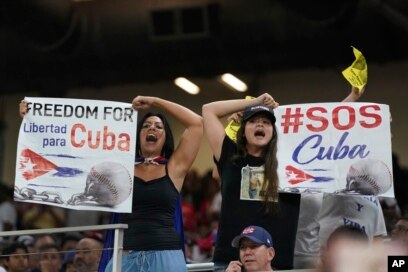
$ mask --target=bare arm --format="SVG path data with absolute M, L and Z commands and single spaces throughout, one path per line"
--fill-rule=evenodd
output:
M 358 88 L 352 86 L 350 94 L 344 99 L 343 100 L 342 102 L 356 102 L 362 95 L 364 93 L 365 87 L 359 92 Z
M 275 108 L 279 105 L 269 94 L 265 93 L 254 99 L 249 100 L 243 99 L 218 101 L 203 105 L 202 112 L 203 119 L 205 132 L 211 148 L 216 160 L 219 160 L 222 144 L 225 134 L 224 126 L 221 121 L 220 118 L 224 117 L 230 114 L 244 110 L 246 107 L 258 104 L 263 104 L 267 106 Z
M 200 116 L 187 108 L 178 104 L 156 97 L 137 96 L 132 102 L 134 109 L 146 109 L 152 106 L 162 109 L 175 118 L 186 128 L 182 135 L 176 148 L 168 163 L 169 175 L 175 183 L 177 187 L 180 191 L 183 184 L 184 178 L 194 161 L 198 152 L 203 134 L 203 125 L 201 116 Z

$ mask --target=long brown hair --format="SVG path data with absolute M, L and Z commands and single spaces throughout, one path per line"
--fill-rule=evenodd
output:
M 275 123 L 272 123 L 273 129 L 272 137 L 270 141 L 263 151 L 262 155 L 265 159 L 264 172 L 264 180 L 261 191 L 265 191 L 265 195 L 263 195 L 264 201 L 263 200 L 266 213 L 274 211 L 277 205 L 278 201 L 278 193 L 279 181 L 277 171 L 278 163 L 276 153 L 277 155 L 277 144 L 278 136 L 276 130 Z M 247 151 L 246 147 L 247 143 L 247 140 L 245 136 L 245 128 L 248 121 L 242 121 L 241 125 L 237 133 L 237 153 L 232 159 L 234 163 L 237 163 L 243 159 L 247 155 Z

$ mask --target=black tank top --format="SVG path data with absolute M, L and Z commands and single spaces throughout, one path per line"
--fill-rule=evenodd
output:
M 146 182 L 138 177 L 134 177 L 134 187 L 133 194 L 132 213 L 122 214 L 121 217 L 123 223 L 128 224 L 128 228 L 124 232 L 124 250 L 131 250 L 141 251 L 154 250 L 170 250 L 181 249 L 181 244 L 179 236 L 175 230 L 174 219 L 175 209 L 179 193 L 168 175 L 166 165 L 166 175 L 162 177 Z

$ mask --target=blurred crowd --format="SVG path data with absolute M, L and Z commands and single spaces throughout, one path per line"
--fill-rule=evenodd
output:
M 103 232 L 88 232 L 51 235 L 22 236 L 2 238 L 0 242 L 2 253 L 0 263 L 0 271 L 42 272 L 77 271 L 97 271 L 97 266 L 103 246 Z M 196 263 L 211 262 L 216 238 L 221 206 L 221 197 L 219 179 L 216 172 L 209 170 L 202 175 L 193 168 L 186 177 L 182 193 L 182 210 L 183 214 L 185 254 L 188 263 Z M 67 227 L 68 226 L 87 226 L 103 224 L 108 224 L 110 213 L 104 212 L 68 210 L 48 205 L 30 203 L 16 202 L 12 200 L 13 193 L 12 189 L 0 183 L 0 231 Z M 408 255 L 408 221 L 407 188 L 408 170 L 398 165 L 398 157 L 394 157 L 394 182 L 396 198 L 378 198 L 381 208 L 386 230 L 382 235 L 375 235 L 385 241 L 393 243 L 375 243 L 375 251 L 358 251 L 359 256 L 372 259 L 380 253 L 389 254 L 389 245 L 393 245 L 392 250 L 396 250 L 399 255 Z M 326 256 L 332 253 L 326 249 L 326 241 L 319 246 L 325 251 L 319 251 L 319 255 Z M 358 256 L 351 254 L 349 250 L 346 256 Z M 378 267 L 386 265 L 379 262 Z M 302 231 L 299 224 L 298 232 Z M 384 261 L 384 256 L 378 259 Z M 80 244 L 81 240 L 86 245 Z

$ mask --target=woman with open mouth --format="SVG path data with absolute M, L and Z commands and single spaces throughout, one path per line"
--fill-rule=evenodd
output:
M 185 130 L 181 136 L 178 145 L 174 148 L 173 136 L 167 120 L 164 115 L 150 112 L 144 115 L 138 124 L 136 148 L 136 156 L 132 210 L 132 214 L 122 214 L 121 223 L 127 223 L 129 228 L 125 230 L 123 247 L 125 251 L 122 260 L 122 271 L 140 271 L 149 272 L 166 271 L 183 272 L 187 271 L 186 263 L 182 249 L 183 244 L 174 226 L 174 215 L 177 201 L 186 175 L 194 161 L 199 149 L 203 133 L 202 117 L 178 104 L 155 97 L 137 96 L 132 103 L 135 110 L 145 110 L 155 107 L 160 109 L 172 116 L 184 126 Z M 112 271 L 112 266 L 110 262 L 104 271 Z
M 282 245 L 287 248 L 278 249 L 279 254 L 276 265 L 280 268 L 286 269 L 292 266 L 294 241 L 298 214 L 299 196 L 293 194 L 282 197 L 278 194 L 277 160 L 276 156 L 277 148 L 277 133 L 275 127 L 276 120 L 273 109 L 279 105 L 270 94 L 265 93 L 254 99 L 250 100 L 243 99 L 218 101 L 204 105 L 202 113 L 206 135 L 213 153 L 221 180 L 221 190 L 222 196 L 221 215 L 214 254 L 215 271 L 223 271 L 231 260 L 238 260 L 238 250 L 230 246 L 235 235 L 248 225 L 255 225 L 262 226 L 270 232 L 277 240 L 284 239 L 288 236 L 293 236 L 292 240 L 284 243 L 275 243 L 278 247 Z M 230 139 L 226 133 L 221 118 L 237 112 L 241 113 L 240 127 L 237 133 L 236 142 Z

